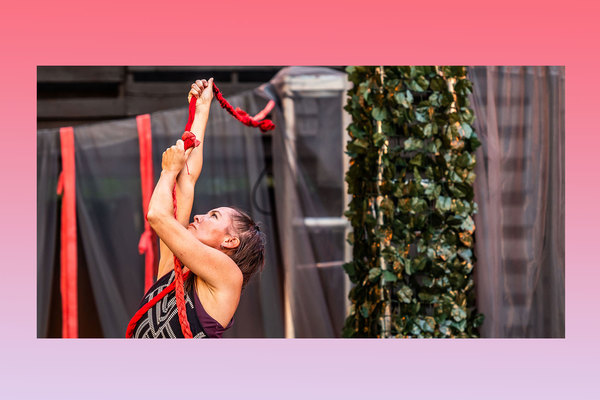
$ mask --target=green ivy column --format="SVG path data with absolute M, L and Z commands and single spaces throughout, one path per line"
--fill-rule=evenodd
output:
M 475 258 L 473 254 L 474 230 L 473 215 L 478 210 L 473 198 L 475 150 L 480 144 L 471 126 L 474 117 L 468 101 L 472 83 L 466 78 L 466 67 L 385 67 L 383 84 L 377 67 L 350 67 L 346 70 L 353 85 L 345 109 L 352 115 L 347 152 L 351 159 L 346 179 L 352 199 L 346 213 L 354 229 L 347 239 L 353 247 L 353 260 L 343 266 L 354 285 L 349 294 L 352 306 L 344 328 L 344 337 L 383 337 L 382 322 L 386 309 L 391 313 L 391 335 L 398 337 L 478 337 L 477 327 L 483 322 L 483 316 L 475 311 L 472 274 Z

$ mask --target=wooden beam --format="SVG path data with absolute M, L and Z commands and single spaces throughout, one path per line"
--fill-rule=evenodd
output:
M 92 67 L 88 66 L 37 66 L 37 82 L 120 82 L 124 79 L 125 71 L 125 67 L 99 66 Z
M 76 99 L 50 99 L 37 101 L 37 112 L 38 119 L 55 119 L 62 118 L 67 119 L 90 118 L 122 117 L 126 116 L 124 99 L 120 98 L 78 98 Z

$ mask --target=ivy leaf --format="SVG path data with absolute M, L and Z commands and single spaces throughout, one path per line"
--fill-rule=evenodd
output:
M 428 116 L 428 111 L 426 110 L 416 110 L 415 113 L 415 117 L 418 122 L 420 122 L 424 123 L 429 121 Z
M 424 156 L 420 153 L 410 159 L 409 164 L 417 166 L 422 166 L 423 157 Z
M 355 267 L 353 262 L 349 262 L 344 264 L 343 265 L 343 269 L 349 274 L 347 275 L 354 276 L 355 274 Z
M 474 318 L 473 323 L 473 327 L 476 328 L 482 325 L 483 322 L 485 318 L 483 314 L 479 314 Z
M 430 88 L 434 91 L 438 92 L 442 92 L 447 90 L 447 85 L 443 78 L 439 75 L 433 78 L 432 77 L 430 84 Z
M 462 308 L 455 304 L 452 309 L 451 313 L 451 317 L 457 322 L 461 322 L 460 321 L 465 319 L 467 315 L 466 314 L 465 310 L 462 309 Z
M 462 229 L 469 232 L 473 232 L 475 229 L 475 227 L 473 219 L 469 216 L 467 216 L 463 221 L 463 222 L 460 227 Z
M 481 142 L 480 142 L 474 132 L 471 136 L 470 141 L 470 145 L 472 150 L 474 150 L 480 146 L 481 144 Z
M 375 107 L 372 111 L 372 117 L 377 121 L 382 121 L 388 117 L 388 113 L 386 109 L 385 108 Z
M 423 141 L 417 138 L 411 137 L 404 141 L 404 148 L 406 151 L 410 151 L 421 150 L 423 147 Z
M 450 211 L 452 204 L 452 200 L 450 197 L 440 196 L 437 199 L 436 205 L 435 207 L 439 210 L 443 212 Z
M 412 300 L 413 292 L 411 288 L 405 285 L 403 285 L 400 290 L 396 292 L 400 301 L 404 303 L 410 303 Z
M 472 249 L 467 248 L 458 252 L 458 255 L 465 260 L 465 261 L 470 262 L 473 254 L 471 250 Z
M 395 101 L 399 103 L 404 108 L 408 109 L 410 108 L 412 103 L 413 103 L 413 98 L 412 93 L 408 90 L 405 92 L 400 92 L 395 94 L 394 97 Z
M 383 270 L 383 279 L 385 283 L 394 282 L 398 279 L 396 275 L 390 271 L 389 270 L 385 270 L 384 272 Z
M 383 133 L 377 132 L 373 134 L 373 141 L 375 146 L 378 147 L 382 146 L 385 140 L 386 140 L 386 136 Z
M 358 138 L 354 140 L 351 143 L 355 146 L 366 150 L 367 149 L 369 148 L 369 143 L 364 139 Z
M 447 320 L 439 326 L 439 331 L 445 336 L 449 336 L 451 335 L 451 331 L 450 327 L 451 321 Z
M 465 246 L 470 247 L 471 247 L 473 243 L 471 234 L 467 232 L 459 232 L 459 238 L 460 240 Z
M 464 331 L 466 327 L 466 320 L 462 320 L 459 322 L 452 322 L 451 325 L 452 326 L 459 330 L 460 332 L 464 332 Z
M 412 260 L 410 259 L 406 259 L 405 262 L 404 269 L 407 275 L 412 275 L 413 271 L 412 264 Z
M 471 127 L 468 123 L 464 122 L 461 125 L 463 133 L 463 137 L 468 138 L 466 139 L 470 138 L 473 132 L 472 128 Z
M 361 138 L 361 139 L 365 137 L 366 133 L 362 130 L 360 128 L 358 125 L 353 123 L 349 125 L 348 129 L 350 133 L 353 138 Z
M 372 282 L 373 282 L 377 281 L 382 272 L 383 271 L 379 268 L 372 268 L 371 270 L 370 268 L 368 275 L 368 279 Z
M 369 307 L 365 304 L 361 306 L 360 305 L 359 311 L 362 317 L 366 319 L 369 315 Z
M 413 324 L 411 328 L 411 334 L 415 336 L 416 336 L 420 335 L 421 331 L 417 324 Z
M 423 321 L 423 326 L 420 328 L 423 330 L 430 333 L 434 332 L 436 324 L 436 323 L 434 318 L 430 316 L 426 316 Z
M 438 130 L 437 125 L 435 122 L 433 123 L 427 123 L 424 128 L 423 131 L 424 136 L 426 137 L 430 137 L 437 133 Z
M 420 271 L 424 269 L 426 265 L 427 261 L 427 259 L 423 257 L 418 257 L 416 258 L 415 259 L 415 264 L 414 268 L 416 271 Z
M 429 81 L 422 75 L 420 75 L 416 77 L 416 79 L 409 82 L 409 87 L 414 90 L 419 92 L 423 92 L 425 90 L 429 87 Z

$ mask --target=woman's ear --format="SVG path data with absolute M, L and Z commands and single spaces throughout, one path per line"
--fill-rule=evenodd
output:
M 234 236 L 226 236 L 222 244 L 223 249 L 227 249 L 231 250 L 236 248 L 240 245 L 240 241 L 238 237 Z

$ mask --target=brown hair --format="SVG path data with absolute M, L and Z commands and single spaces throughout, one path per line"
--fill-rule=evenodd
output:
M 243 274 L 243 283 L 242 288 L 245 288 L 251 277 L 264 268 L 266 238 L 264 233 L 260 231 L 258 224 L 245 212 L 235 207 L 229 207 L 235 211 L 232 215 L 233 219 L 232 227 L 240 242 L 239 246 L 228 253 L 231 258 L 238 266 Z

